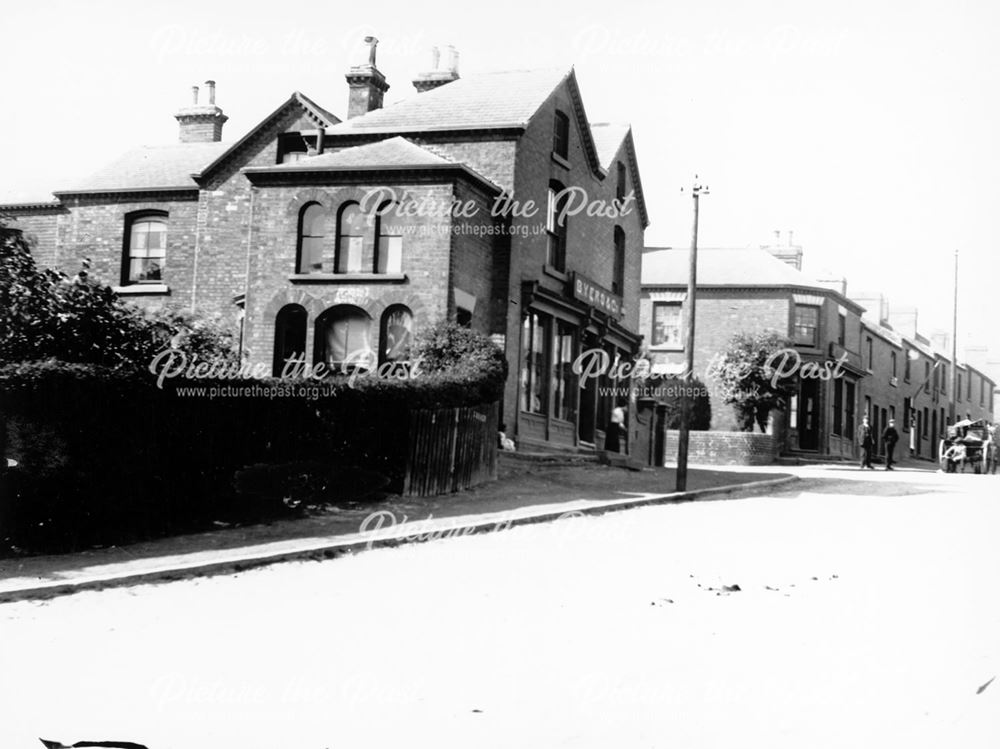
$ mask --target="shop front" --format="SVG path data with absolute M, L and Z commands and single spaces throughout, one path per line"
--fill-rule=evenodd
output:
M 567 281 L 563 294 L 534 281 L 522 286 L 517 423 L 519 449 L 560 448 L 604 449 L 607 432 L 615 406 L 621 406 L 626 415 L 631 414 L 629 382 L 613 380 L 611 374 L 618 364 L 632 361 L 639 350 L 640 337 L 621 325 L 622 299 L 578 273 Z M 623 440 L 622 453 L 628 449 Z

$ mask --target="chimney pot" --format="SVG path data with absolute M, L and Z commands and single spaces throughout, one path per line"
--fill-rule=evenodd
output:
M 192 87 L 192 95 L 193 93 L 192 103 L 194 106 L 198 106 L 199 92 L 199 87 L 196 85 Z
M 439 70 L 441 62 L 440 49 L 436 46 L 431 47 L 431 61 L 430 70 Z
M 208 105 L 215 105 L 215 80 L 208 80 L 204 82 L 208 90 L 208 94 L 209 98 Z

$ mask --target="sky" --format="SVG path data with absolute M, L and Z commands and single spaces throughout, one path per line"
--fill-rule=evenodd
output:
M 378 64 L 390 83 L 387 103 L 414 95 L 410 80 L 429 65 L 431 45 L 453 44 L 459 51 L 461 72 L 574 65 L 590 120 L 631 122 L 650 219 L 646 246 L 690 246 L 692 214 L 690 187 L 696 175 L 710 190 L 700 203 L 700 246 L 756 246 L 773 241 L 775 229 L 804 247 L 804 271 L 846 276 L 849 292 L 879 290 L 893 307 L 918 306 L 921 332 L 950 328 L 955 250 L 960 254 L 959 342 L 985 345 L 1000 359 L 1000 333 L 990 306 L 997 289 L 1000 188 L 1000 2 L 979 1 L 859 0 L 725 0 L 551 4 L 509 0 L 499 5 L 420 2 L 297 4 L 174 0 L 134 2 L 36 0 L 7 7 L 0 65 L 4 80 L 0 143 L 4 148 L 0 200 L 43 199 L 135 145 L 175 142 L 175 111 L 189 101 L 191 85 L 217 80 L 217 101 L 230 118 L 223 138 L 235 141 L 298 89 L 343 118 L 347 104 L 346 68 L 364 54 L 363 36 L 379 37 Z

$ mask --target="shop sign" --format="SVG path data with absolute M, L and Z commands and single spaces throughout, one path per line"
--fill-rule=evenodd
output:
M 622 316 L 622 298 L 609 290 L 597 284 L 581 274 L 575 272 L 573 283 L 573 298 L 583 301 L 589 305 L 617 319 Z

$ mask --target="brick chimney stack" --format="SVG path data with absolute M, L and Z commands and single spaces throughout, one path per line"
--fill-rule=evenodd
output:
M 352 66 L 345 76 L 349 86 L 349 100 L 347 116 L 349 119 L 382 107 L 384 94 L 390 88 L 384 76 L 376 67 L 376 48 L 379 40 L 372 36 L 368 36 L 363 39 L 369 49 L 367 62 Z
M 438 47 L 433 47 L 431 51 L 431 65 L 429 70 L 421 73 L 413 80 L 413 84 L 417 91 L 421 93 L 441 86 L 459 79 L 458 65 L 459 55 L 454 46 L 448 44 L 445 48 L 443 57 Z
M 179 123 L 179 140 L 183 143 L 206 142 L 220 142 L 222 137 L 222 128 L 228 118 L 215 103 L 215 81 L 209 79 L 205 84 L 208 94 L 208 104 L 199 104 L 199 86 L 192 86 L 193 100 L 191 106 L 180 109 L 175 116 Z

